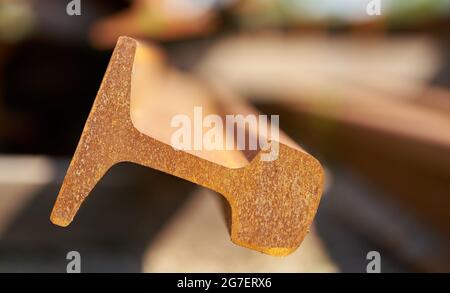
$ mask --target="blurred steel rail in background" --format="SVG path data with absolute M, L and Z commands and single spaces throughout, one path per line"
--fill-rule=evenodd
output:
M 450 216 L 448 212 L 450 180 L 450 93 L 442 83 L 433 84 L 435 76 L 446 68 L 447 52 L 434 39 L 424 35 L 406 36 L 288 36 L 277 34 L 230 36 L 212 46 L 197 69 L 201 74 L 218 76 L 224 85 L 261 107 L 282 115 L 281 126 L 293 138 L 301 139 L 302 145 L 316 151 L 327 163 L 336 162 L 351 166 L 381 187 L 386 189 L 402 205 L 410 209 L 425 222 L 443 233 L 450 239 Z

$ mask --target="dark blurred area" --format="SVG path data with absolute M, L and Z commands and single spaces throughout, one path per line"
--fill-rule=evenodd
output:
M 365 271 L 366 253 L 371 250 L 379 250 L 384 260 L 383 272 L 450 271 L 450 0 L 382 1 L 381 16 L 369 16 L 366 12 L 367 1 L 232 1 L 147 0 L 125 1 L 81 0 L 81 15 L 68 16 L 66 0 L 0 0 L 0 214 L 0 271 L 65 271 L 64 253 L 70 249 L 85 251 L 88 271 L 339 271 L 349 272 Z M 78 221 L 67 232 L 52 226 L 48 220 L 51 206 L 68 162 L 74 151 L 110 58 L 116 40 L 121 34 L 141 38 L 161 46 L 172 64 L 184 71 L 215 76 L 230 88 L 265 112 L 279 114 L 282 129 L 321 161 L 327 170 L 327 186 L 310 240 L 286 260 L 277 260 L 220 243 L 215 233 L 222 224 L 219 219 L 206 225 L 196 238 L 181 231 L 196 231 L 185 222 L 196 214 L 198 223 L 208 222 L 209 204 L 215 209 L 215 202 L 197 200 L 206 192 L 174 178 L 136 166 L 118 167 L 98 188 Z M 121 178 L 120 169 L 132 179 Z M 114 224 L 118 229 L 104 227 Z M 122 221 L 116 219 L 123 212 Z
M 2 122 L 0 147 L 2 152 L 60 155 L 68 155 L 72 153 L 77 143 L 78 137 L 73 133 L 80 133 L 110 57 L 111 50 L 96 50 L 89 44 L 86 32 L 95 20 L 127 6 L 126 1 L 86 1 L 83 5 L 83 14 L 76 18 L 68 16 L 65 12 L 67 3 L 63 1 L 40 1 L 36 3 L 25 1 L 2 1 L 2 17 L 6 18 L 10 17 L 11 27 L 2 27 L 2 31 L 13 30 L 23 22 L 30 22 L 27 28 L 17 28 L 16 37 L 9 31 L 10 36 L 5 36 L 1 46 L 2 86 L 1 90 L 2 104 Z

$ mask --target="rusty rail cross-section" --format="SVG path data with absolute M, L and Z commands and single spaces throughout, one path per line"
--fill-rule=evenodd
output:
M 282 256 L 293 252 L 300 244 L 308 232 L 319 204 L 324 177 L 322 168 L 319 162 L 286 137 L 281 134 L 278 158 L 272 161 L 261 160 L 262 150 L 250 157 L 242 151 L 187 151 L 175 150 L 170 144 L 170 117 L 178 113 L 191 114 L 194 106 L 201 105 L 206 112 L 223 115 L 230 112 L 246 114 L 247 109 L 236 107 L 237 101 L 229 103 L 230 107 L 220 107 L 206 87 L 187 75 L 165 65 L 158 50 L 128 37 L 120 37 L 117 44 L 65 178 L 51 215 L 51 221 L 57 225 L 66 226 L 70 224 L 83 201 L 112 165 L 126 160 L 168 173 L 216 191 L 225 197 L 231 209 L 231 240 L 239 245 L 272 255 Z

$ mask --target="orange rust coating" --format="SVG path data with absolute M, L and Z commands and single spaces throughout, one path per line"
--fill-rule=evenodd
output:
M 216 191 L 224 196 L 231 206 L 231 239 L 235 244 L 272 255 L 281 256 L 291 253 L 298 247 L 308 232 L 319 204 L 324 177 L 322 167 L 316 159 L 299 148 L 280 142 L 278 159 L 271 161 L 261 161 L 260 152 L 245 166 L 238 168 L 230 168 L 187 152 L 173 149 L 171 145 L 160 141 L 141 132 L 135 127 L 130 117 L 130 99 L 133 62 L 138 42 L 128 37 L 121 37 L 118 41 L 72 160 L 52 211 L 51 220 L 55 225 L 66 226 L 71 223 L 80 206 L 96 184 L 113 165 L 125 161 L 136 163 L 171 174 Z

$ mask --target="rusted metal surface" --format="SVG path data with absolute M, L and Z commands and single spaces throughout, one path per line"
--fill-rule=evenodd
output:
M 156 116 L 155 120 L 140 120 L 144 125 L 136 126 L 137 120 L 133 118 L 133 96 L 140 85 L 138 74 L 151 77 L 156 70 L 160 79 L 153 78 L 154 86 L 171 76 L 175 79 L 183 75 L 165 68 L 158 54 L 152 47 L 148 47 L 130 38 L 120 37 L 82 134 L 80 141 L 65 178 L 51 215 L 51 222 L 61 226 L 69 225 L 86 197 L 112 165 L 125 161 L 132 162 L 165 172 L 211 189 L 223 195 L 231 207 L 231 240 L 239 245 L 272 255 L 282 256 L 293 252 L 300 244 L 308 232 L 318 206 L 320 199 L 324 177 L 322 167 L 316 159 L 285 138 L 280 139 L 278 159 L 271 161 L 261 161 L 262 150 L 250 159 L 241 152 L 202 151 L 192 152 L 175 150 L 167 141 L 168 135 L 165 130 L 165 119 L 173 113 L 190 112 L 197 103 L 196 99 L 184 101 L 184 106 L 167 97 L 188 95 L 188 90 L 175 94 L 166 92 L 162 95 L 148 93 L 147 99 L 160 102 L 160 108 L 153 104 L 146 108 L 145 117 Z M 173 112 L 161 113 L 158 109 L 173 108 Z M 192 89 L 191 94 L 196 97 L 204 94 Z M 210 112 L 219 112 L 224 110 L 210 106 Z M 156 127 L 148 124 L 159 122 Z M 141 92 L 145 92 L 149 88 L 143 87 Z M 163 88 L 172 88 L 170 83 Z M 192 87 L 189 81 L 186 89 Z M 208 98 L 202 98 L 202 104 Z M 154 112 L 147 112 L 156 107 Z

